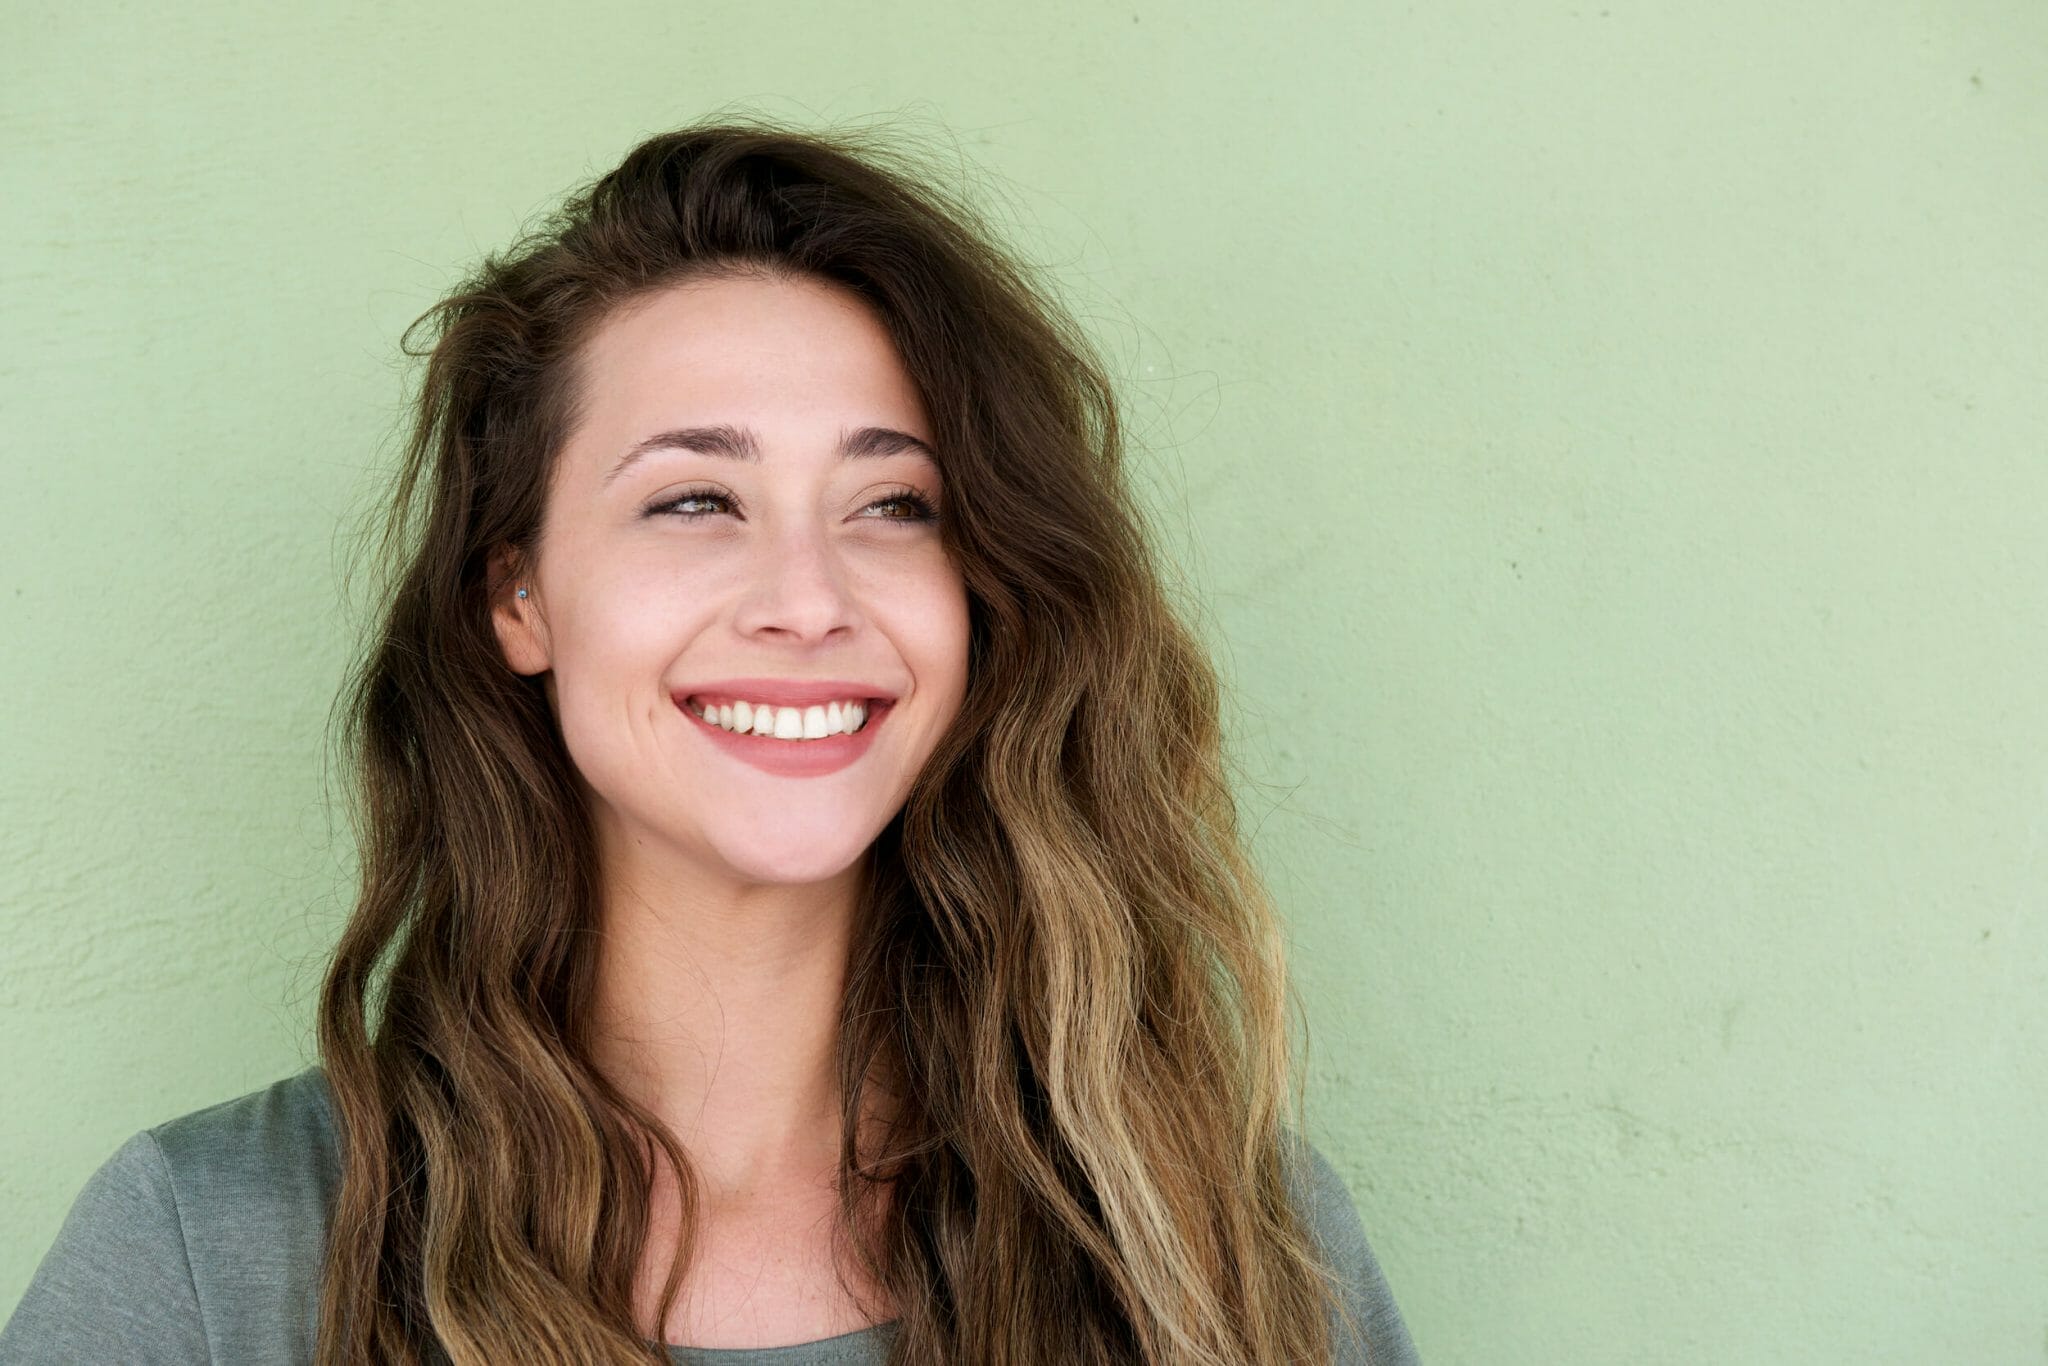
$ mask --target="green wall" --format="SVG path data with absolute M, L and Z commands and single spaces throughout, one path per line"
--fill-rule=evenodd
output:
M 11 2 L 0 57 L 5 537 L 0 537 L 0 1076 L 0 1305 L 11 1307 L 85 1175 L 136 1129 L 264 1084 L 304 1064 L 321 955 L 347 909 L 348 832 L 327 806 L 321 735 L 351 630 L 339 576 L 350 519 L 392 451 L 407 375 L 396 334 L 461 268 L 644 134 L 722 107 L 813 123 L 890 116 L 960 155 L 1015 237 L 1052 268 L 1102 340 L 1129 395 L 1142 479 L 1232 682 L 1247 824 L 1289 916 L 1311 1032 L 1311 1131 L 1345 1176 L 1427 1361 L 2041 1363 L 2048 1349 L 2048 258 L 2048 10 L 2015 0 L 1918 4 L 1158 4 L 69 6 Z

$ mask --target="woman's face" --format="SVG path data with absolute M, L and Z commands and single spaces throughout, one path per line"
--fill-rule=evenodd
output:
M 696 282 L 664 290 L 609 317 L 582 352 L 583 407 L 552 477 L 537 559 L 494 596 L 494 625 L 509 664 L 521 673 L 547 672 L 547 693 L 607 844 L 745 883 L 821 882 L 845 871 L 901 807 L 917 773 L 960 708 L 966 684 L 968 617 L 964 583 L 924 508 L 943 509 L 943 490 L 924 407 L 883 326 L 857 296 L 829 282 L 748 278 Z M 860 732 L 792 739 L 847 715 L 832 703 L 871 699 Z M 695 714 L 708 703 L 724 705 L 729 725 L 747 715 L 748 734 L 732 734 Z

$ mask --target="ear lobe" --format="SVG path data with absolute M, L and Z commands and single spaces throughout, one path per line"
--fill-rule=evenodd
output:
M 522 675 L 539 674 L 551 667 L 545 620 L 539 614 L 534 586 L 527 579 L 518 555 L 510 547 L 501 547 L 491 555 L 488 578 L 493 629 L 508 667 Z M 525 599 L 517 595 L 522 586 L 528 590 Z

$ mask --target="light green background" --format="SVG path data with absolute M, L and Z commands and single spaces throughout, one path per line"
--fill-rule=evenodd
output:
M 893 116 L 953 158 L 1100 336 L 1129 399 L 1141 478 L 1234 686 L 1246 821 L 1289 918 L 1312 1031 L 1311 1130 L 1345 1177 L 1428 1362 L 2041 1363 L 2048 1355 L 2048 375 L 2048 12 L 2036 3 L 1349 3 L 1310 6 L 1195 4 L 6 5 L 0 76 L 5 505 L 0 803 L 0 1305 L 12 1305 L 85 1175 L 136 1129 L 264 1084 L 304 1064 L 320 956 L 347 908 L 348 834 L 325 800 L 321 734 L 349 644 L 338 573 L 348 520 L 390 455 L 408 378 L 395 337 L 465 265 L 645 134 L 724 106 L 810 123 Z

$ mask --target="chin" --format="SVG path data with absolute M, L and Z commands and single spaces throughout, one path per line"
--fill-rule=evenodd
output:
M 731 849 L 720 842 L 714 849 L 737 877 L 750 883 L 801 885 L 826 882 L 841 876 L 865 855 L 872 839 L 777 849 L 762 848 L 758 844 Z

